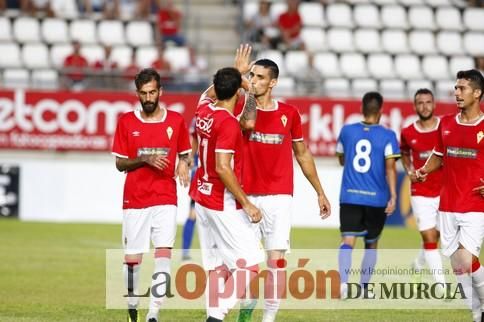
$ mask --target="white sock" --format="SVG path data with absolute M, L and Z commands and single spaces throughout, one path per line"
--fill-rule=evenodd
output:
M 473 290 L 477 293 L 480 304 L 481 311 L 484 311 L 484 270 L 483 266 L 480 266 L 477 270 L 471 273 Z
M 434 280 L 438 283 L 445 283 L 445 278 L 443 272 L 441 255 L 438 249 L 429 249 L 424 251 L 425 260 L 432 273 Z
M 131 276 L 129 276 L 128 266 L 127 264 L 123 264 L 123 270 L 124 280 L 125 286 L 129 293 L 129 286 L 133 287 L 132 288 L 132 292 L 137 295 L 140 295 L 138 294 L 139 288 L 139 275 L 140 267 L 141 267 L 139 264 L 135 265 L 129 265 L 131 266 L 133 270 Z M 132 296 L 134 297 L 128 297 L 127 299 L 129 308 L 135 308 L 138 306 L 139 302 L 139 297 Z M 132 281 L 127 280 L 132 277 Z M 133 284 L 129 285 L 130 281 Z
M 157 314 L 165 298 L 167 290 L 167 286 L 168 282 L 174 282 L 167 279 L 170 274 L 170 268 L 171 258 L 167 257 L 155 257 L 154 261 L 155 265 L 153 275 L 156 275 L 156 278 L 152 278 L 150 297 L 150 304 L 149 308 L 150 312 L 150 315 Z
M 426 259 L 425 257 L 425 253 L 424 249 L 420 249 L 418 254 L 413 263 L 416 271 L 419 271 L 424 267 Z
M 267 322 L 274 321 L 280 306 L 281 302 L 281 294 L 277 295 L 283 291 L 279 289 L 277 278 L 283 276 L 282 274 L 286 270 L 282 269 L 272 268 L 268 268 L 269 272 L 271 273 L 264 286 L 265 288 L 272 289 L 272 292 L 267 292 L 268 295 L 273 295 L 273 298 L 265 298 L 264 305 L 263 322 Z
M 479 296 L 472 286 L 472 278 L 467 274 L 456 274 L 456 279 L 459 284 L 461 284 L 464 294 L 466 298 L 465 301 L 464 301 L 469 308 L 473 313 L 475 316 L 476 312 L 480 314 L 480 305 Z

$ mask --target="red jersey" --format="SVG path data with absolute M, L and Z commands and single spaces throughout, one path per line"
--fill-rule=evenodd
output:
M 243 168 L 243 181 L 244 189 L 248 194 L 261 195 L 284 194 L 293 194 L 293 164 L 292 143 L 295 141 L 303 141 L 301 118 L 296 107 L 287 104 L 282 102 L 274 101 L 275 108 L 271 110 L 258 109 L 256 122 L 254 130 L 244 132 L 244 143 L 245 148 Z
M 82 56 L 81 55 L 71 54 L 65 58 L 63 65 L 64 68 L 68 68 L 73 69 L 76 71 L 68 72 L 66 75 L 71 79 L 75 81 L 80 81 L 84 79 L 85 75 L 83 71 L 82 72 L 83 69 L 88 67 L 88 63 L 86 59 Z
M 472 189 L 482 185 L 480 179 L 484 179 L 484 115 L 473 124 L 463 124 L 459 122 L 458 115 L 449 115 L 442 118 L 440 123 L 438 140 L 434 150 L 435 154 L 443 157 L 443 186 L 441 191 L 440 204 L 439 208 L 441 211 L 462 213 L 471 212 L 484 212 L 484 198 L 481 197 L 478 191 L 472 191 Z
M 190 195 L 192 199 L 201 205 L 207 208 L 219 211 L 223 211 L 226 207 L 241 208 L 231 193 L 228 191 L 216 172 L 216 153 L 233 153 L 233 170 L 239 182 L 241 182 L 243 143 L 242 134 L 238 120 L 226 109 L 215 107 L 211 99 L 207 98 L 200 101 L 196 113 L 196 131 L 199 142 L 199 165 L 190 188 Z
M 177 35 L 179 31 L 179 24 L 182 18 L 180 12 L 173 10 L 163 8 L 158 11 L 158 18 L 159 30 L 161 35 L 170 36 Z
M 179 113 L 167 110 L 163 108 L 165 112 L 163 119 L 158 122 L 147 122 L 142 119 L 140 110 L 128 112 L 122 115 L 118 122 L 114 138 L 112 153 L 120 158 L 134 158 L 146 154 L 159 154 L 167 156 L 170 162 L 169 166 L 162 171 L 148 165 L 127 172 L 124 188 L 123 209 L 133 209 L 145 208 L 158 205 L 177 205 L 177 199 L 175 175 L 175 167 L 177 155 L 183 153 L 189 153 L 191 148 L 187 126 Z
M 285 12 L 279 16 L 279 20 L 278 20 L 280 28 L 284 30 L 289 30 L 297 26 L 302 27 L 302 21 L 301 17 L 298 12 Z M 291 39 L 297 38 L 299 36 L 301 27 L 300 29 L 295 28 L 295 29 L 291 31 L 290 36 Z
M 417 122 L 415 122 L 402 130 L 401 135 L 401 142 L 400 146 L 401 152 L 410 155 L 414 169 L 418 169 L 422 167 L 428 158 L 432 153 L 432 151 L 437 142 L 439 133 L 438 128 L 440 121 L 438 118 L 437 124 L 434 129 L 427 130 L 423 130 L 418 127 Z M 429 174 L 425 182 L 421 182 L 411 183 L 411 195 L 413 196 L 436 197 L 440 195 L 440 191 L 442 184 L 442 168 Z

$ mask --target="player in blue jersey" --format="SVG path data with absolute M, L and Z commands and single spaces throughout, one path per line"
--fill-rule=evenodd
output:
M 399 145 L 395 133 L 379 124 L 382 111 L 383 99 L 380 93 L 370 92 L 363 95 L 362 106 L 363 122 L 345 125 L 340 132 L 336 149 L 340 164 L 344 166 L 340 197 L 340 228 L 342 239 L 339 251 L 339 269 L 341 280 L 341 299 L 348 297 L 348 273 L 351 266 L 351 256 L 357 237 L 363 237 L 365 244 L 365 253 L 362 261 L 360 282 L 363 297 L 373 297 L 373 295 L 367 288 L 376 260 L 376 250 L 378 241 L 388 215 L 392 214 L 395 209 L 397 196 L 396 189 L 397 176 L 396 169 L 396 162 L 400 155 Z

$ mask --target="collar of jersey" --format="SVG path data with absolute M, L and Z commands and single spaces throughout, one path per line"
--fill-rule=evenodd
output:
M 161 123 L 165 121 L 167 116 L 167 109 L 164 107 L 160 107 L 161 110 L 164 111 L 164 114 L 161 120 L 157 121 L 148 121 L 144 120 L 141 116 L 141 107 L 140 107 L 136 109 L 135 108 L 134 114 L 138 120 L 139 120 L 143 123 Z
M 216 106 L 212 103 L 208 104 L 209 108 L 215 111 L 224 111 L 228 113 L 233 117 L 235 117 L 230 111 L 224 108 L 218 107 Z
M 434 128 L 425 130 L 418 127 L 417 122 L 417 120 L 413 123 L 415 130 L 420 133 L 427 133 L 435 131 L 438 129 L 440 123 L 440 119 L 441 118 L 437 117 L 437 122 L 435 127 Z
M 458 124 L 464 126 L 475 126 L 479 124 L 480 122 L 484 120 L 484 114 L 482 115 L 478 118 L 472 123 L 463 123 L 459 121 L 459 115 L 462 113 L 458 113 L 457 115 L 456 113 L 455 119 L 457 123 Z
M 278 110 L 279 104 L 278 106 L 278 101 L 273 99 L 272 98 L 273 105 L 274 103 L 274 108 L 270 109 L 262 109 L 261 107 L 257 106 L 257 110 L 259 110 L 265 112 L 269 112 Z

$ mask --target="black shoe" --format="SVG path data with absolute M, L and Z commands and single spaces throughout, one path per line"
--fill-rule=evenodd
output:
M 484 322 L 484 312 L 482 312 L 481 315 L 481 322 Z
M 210 316 L 209 316 L 206 321 L 207 322 L 222 322 L 222 320 L 214 318 Z
M 158 322 L 158 320 L 154 318 L 151 318 L 147 321 L 150 322 Z
M 128 309 L 128 317 L 127 321 L 130 322 L 137 322 L 139 321 L 139 317 L 138 310 L 136 309 Z

